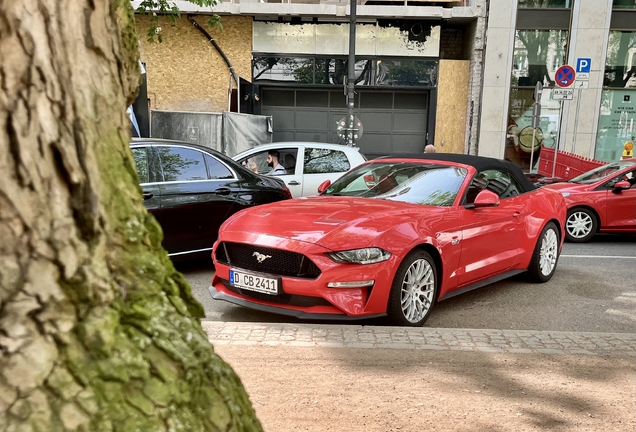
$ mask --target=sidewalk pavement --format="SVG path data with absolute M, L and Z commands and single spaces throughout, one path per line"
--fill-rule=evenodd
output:
M 442 351 L 447 350 L 489 353 L 531 354 L 574 354 L 636 357 L 636 333 L 593 333 L 521 330 L 496 330 L 420 328 L 344 325 L 253 323 L 202 321 L 203 329 L 208 333 L 210 342 L 215 345 L 313 347 L 368 349 L 397 349 Z
M 236 371 L 247 391 L 265 432 L 419 432 L 423 431 L 500 432 L 562 431 L 635 432 L 636 426 L 636 334 L 500 330 L 418 328 L 317 324 L 241 323 L 201 321 L 216 351 Z

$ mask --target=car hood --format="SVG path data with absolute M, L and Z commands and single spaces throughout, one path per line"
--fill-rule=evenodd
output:
M 542 189 L 549 189 L 561 192 L 582 192 L 586 191 L 595 186 L 596 185 L 585 184 L 581 184 L 565 182 L 561 182 L 559 183 L 548 184 L 543 186 L 542 185 Z
M 341 250 L 345 248 L 357 248 L 369 246 L 378 236 L 404 221 L 414 222 L 414 212 L 422 219 L 439 220 L 448 210 L 444 207 L 432 207 L 378 199 L 342 197 L 322 197 L 318 196 L 284 201 L 260 206 L 241 211 L 226 221 L 222 227 L 220 232 L 245 232 L 261 235 L 280 237 L 315 244 L 334 250 Z

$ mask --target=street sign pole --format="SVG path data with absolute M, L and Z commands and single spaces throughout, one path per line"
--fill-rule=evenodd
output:
M 576 76 L 575 87 L 578 88 L 577 101 L 573 131 L 571 152 L 575 154 L 576 136 L 578 128 L 579 113 L 581 101 L 582 91 L 583 88 L 588 88 L 589 84 L 589 77 L 591 70 L 592 58 L 578 58 L 576 65 Z
M 555 177 L 556 170 L 557 156 L 560 146 L 562 131 L 563 117 L 562 119 L 564 100 L 571 100 L 573 96 L 573 90 L 568 88 L 575 82 L 576 73 L 573 67 L 569 65 L 563 65 L 556 70 L 555 77 L 555 83 L 560 89 L 553 89 L 553 99 L 555 99 L 558 94 L 558 100 L 560 100 L 559 121 L 560 122 L 555 147 L 553 164 L 552 177 Z
M 543 87 L 542 82 L 538 81 L 535 88 L 535 101 L 533 113 L 533 131 L 531 149 L 531 156 L 530 161 L 529 172 L 532 173 L 533 172 L 534 154 L 534 148 L 536 136 L 536 130 L 538 126 L 540 115 L 541 104 L 540 104 Z
M 561 136 L 561 126 L 559 125 L 558 133 L 557 136 L 557 140 L 555 144 L 554 153 L 553 168 L 552 173 L 552 177 L 555 177 L 557 158 L 557 153 L 558 153 Z M 564 100 L 560 100 L 559 119 L 561 119 L 563 108 Z
M 582 91 L 580 87 L 578 90 L 577 98 L 577 102 L 575 114 L 575 119 L 574 123 L 572 141 L 572 145 L 571 152 L 575 154 L 575 149 L 576 135 L 578 127 L 579 112 L 581 100 Z

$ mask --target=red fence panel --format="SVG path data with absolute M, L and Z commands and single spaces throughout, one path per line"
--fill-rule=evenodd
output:
M 557 153 L 556 164 L 556 168 L 554 171 L 554 177 L 558 177 L 563 179 L 568 180 L 595 168 L 606 164 L 607 162 L 586 158 L 582 156 L 559 150 Z M 555 149 L 544 147 L 541 150 L 540 160 L 538 166 L 538 173 L 549 178 L 553 176 L 554 160 L 554 155 Z

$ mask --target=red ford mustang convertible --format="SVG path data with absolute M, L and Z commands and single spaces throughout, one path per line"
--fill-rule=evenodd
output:
M 212 253 L 216 269 L 210 289 L 213 298 L 256 309 L 308 319 L 358 319 L 385 316 L 395 325 L 422 326 L 436 302 L 525 271 L 531 281 L 546 282 L 554 275 L 564 236 L 566 205 L 561 193 L 546 188 L 536 189 L 515 164 L 499 160 L 465 155 L 423 154 L 393 156 L 369 161 L 350 171 L 334 183 L 321 185 L 320 195 L 259 206 L 239 212 L 222 225 Z

